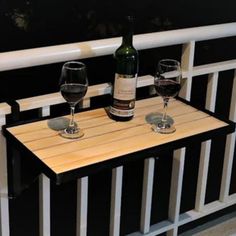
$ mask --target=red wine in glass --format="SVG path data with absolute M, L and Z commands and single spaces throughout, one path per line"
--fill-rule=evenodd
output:
M 69 84 L 65 84 L 61 85 L 61 86 L 60 90 L 63 97 L 69 104 L 77 104 L 85 95 L 87 91 L 87 86 L 82 84 L 70 83 Z
M 154 79 L 154 84 L 157 94 L 162 97 L 164 105 L 164 110 L 163 114 L 155 113 L 150 114 L 146 116 L 146 118 L 147 122 L 151 123 L 154 131 L 160 133 L 167 134 L 175 132 L 176 129 L 173 125 L 174 121 L 171 117 L 167 115 L 167 110 L 169 99 L 174 97 L 177 96 L 181 88 L 181 71 L 180 64 L 178 61 L 171 59 L 162 59 L 158 64 L 158 70 Z
M 86 67 L 83 63 L 75 61 L 69 61 L 71 62 L 67 62 L 63 65 L 60 80 L 60 90 L 63 97 L 67 102 L 70 106 L 71 112 L 71 117 L 70 121 L 69 126 L 60 132 L 60 135 L 65 138 L 74 139 L 82 137 L 84 134 L 82 130 L 77 126 L 74 120 L 74 113 L 76 104 L 84 97 L 87 91 L 88 85 L 87 75 L 86 71 Z
M 168 98 L 174 97 L 179 93 L 180 89 L 181 88 L 180 83 L 170 79 L 161 79 L 155 82 L 155 87 L 157 94 L 163 97 Z

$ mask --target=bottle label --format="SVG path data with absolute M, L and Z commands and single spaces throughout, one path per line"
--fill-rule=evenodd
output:
M 115 79 L 113 95 L 113 103 L 110 109 L 110 113 L 117 116 L 124 117 L 129 117 L 134 115 L 134 110 L 136 94 L 137 76 L 137 74 L 133 75 L 124 75 L 116 74 Z
M 121 109 L 118 109 L 112 106 L 110 108 L 110 113 L 117 116 L 122 117 L 130 117 L 134 115 L 134 109 L 125 110 Z
M 114 89 L 113 93 L 114 92 L 113 96 L 115 99 L 124 100 L 131 100 L 135 99 L 136 93 L 137 75 L 124 75 L 116 74 L 115 78 Z

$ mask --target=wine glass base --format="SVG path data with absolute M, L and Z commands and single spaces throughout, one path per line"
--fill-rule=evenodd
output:
M 74 130 L 73 132 L 69 132 L 67 131 L 69 130 L 65 129 L 59 133 L 60 135 L 61 136 L 68 139 L 77 139 L 83 137 L 84 135 L 83 131 L 80 129 Z
M 153 112 L 155 113 L 151 113 L 147 115 L 146 116 L 145 118 L 147 123 L 157 126 L 162 120 L 163 114 L 158 112 Z M 174 122 L 173 118 L 167 115 L 166 120 L 168 124 L 173 125 L 174 123 Z
M 173 125 L 166 127 L 165 127 L 161 125 L 157 126 L 159 125 L 155 126 L 157 125 L 152 125 L 152 130 L 155 132 L 163 134 L 170 134 L 175 132 L 176 130 L 176 129 Z

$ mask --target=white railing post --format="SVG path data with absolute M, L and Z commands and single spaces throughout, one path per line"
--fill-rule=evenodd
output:
M 40 230 L 40 236 L 50 236 L 51 234 L 50 229 L 51 231 L 50 222 L 51 222 L 50 215 L 50 181 L 48 177 L 47 177 L 43 174 L 41 174 L 39 178 L 39 218 L 40 224 L 39 222 Z
M 43 174 L 41 174 L 39 178 L 39 221 L 40 219 L 39 225 L 40 229 L 39 230 L 39 235 L 42 236 L 49 236 L 51 235 L 51 231 L 50 204 L 50 179 L 46 176 Z M 40 109 L 41 116 L 44 117 L 50 115 L 50 106 L 45 106 Z
M 120 234 L 120 227 L 121 207 L 122 190 L 123 170 L 123 166 L 119 166 L 121 167 L 117 167 L 112 170 L 112 178 L 111 195 L 111 199 L 110 218 L 110 231 L 109 236 L 119 236 Z
M 84 177 L 77 180 L 77 219 L 76 232 L 76 236 L 87 236 L 87 220 L 88 202 L 88 177 Z
M 197 211 L 201 211 L 204 209 L 205 201 L 206 189 L 208 173 L 209 164 L 211 147 L 211 140 L 207 140 L 201 144 L 201 149 L 199 166 L 198 175 L 197 190 L 195 204 L 195 208 Z M 209 75 L 208 80 L 205 108 L 213 112 L 215 111 L 216 97 L 218 81 L 218 72 Z
M 216 99 L 217 91 L 218 81 L 219 73 L 217 72 L 214 73 L 209 75 L 208 78 L 207 92 L 206 97 L 206 101 L 205 108 L 209 110 L 210 111 L 214 112 L 215 111 Z
M 233 161 L 235 148 L 236 132 L 232 133 L 227 136 L 225 152 L 223 168 L 223 172 L 222 177 L 220 195 L 220 201 L 224 202 L 228 201 L 230 185 L 231 180 L 231 176 Z M 229 119 L 235 122 L 236 122 L 236 69 L 234 72 L 234 77 L 232 91 L 231 99 L 230 112 Z
M 149 158 L 145 160 L 144 165 L 143 183 L 142 198 L 141 214 L 140 229 L 143 234 L 148 233 L 150 229 L 151 209 L 152 202 L 153 184 L 154 171 L 155 163 L 155 159 L 153 158 Z
M 181 65 L 183 73 L 183 80 L 184 80 L 179 96 L 186 99 L 186 100 L 190 101 L 191 97 L 192 78 L 192 72 L 194 64 L 195 45 L 195 41 L 191 41 L 188 43 L 184 44 L 182 50 Z
M 166 233 L 169 236 L 177 236 L 180 207 L 181 200 L 182 186 L 183 181 L 184 165 L 186 148 L 182 148 L 174 151 L 173 161 L 172 168 L 171 187 L 170 189 L 169 208 L 169 218 L 174 224 L 174 228 Z
M 204 207 L 205 203 L 206 186 L 207 182 L 208 171 L 210 154 L 211 142 L 211 140 L 207 140 L 201 144 L 200 160 L 198 170 L 198 174 L 197 187 L 195 203 L 195 210 L 200 211 L 202 211 Z

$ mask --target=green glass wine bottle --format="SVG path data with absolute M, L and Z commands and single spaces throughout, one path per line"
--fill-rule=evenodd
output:
M 122 43 L 120 47 L 114 52 L 115 68 L 116 68 L 114 81 L 113 86 L 112 100 L 110 108 L 110 115 L 112 119 L 119 121 L 127 121 L 132 119 L 134 115 L 135 102 L 136 96 L 136 89 L 138 70 L 138 54 L 137 50 L 133 47 L 133 24 L 134 18 L 131 16 L 127 16 L 125 20 L 123 27 Z

